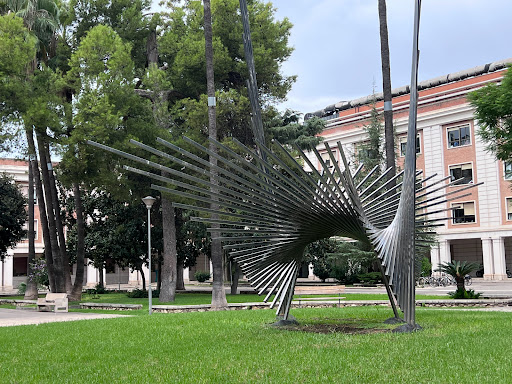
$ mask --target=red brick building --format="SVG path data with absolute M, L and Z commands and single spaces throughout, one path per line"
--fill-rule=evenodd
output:
M 445 208 L 456 208 L 453 213 L 454 218 L 446 221 L 444 226 L 438 228 L 438 244 L 431 250 L 431 259 L 434 269 L 440 263 L 452 260 L 467 260 L 484 264 L 484 279 L 497 280 L 506 279 L 506 269 L 512 270 L 512 191 L 510 182 L 512 178 L 512 163 L 496 161 L 492 154 L 486 152 L 484 144 L 476 133 L 479 124 L 474 117 L 474 110 L 466 98 L 467 94 L 488 84 L 500 83 L 508 65 L 512 64 L 511 58 L 429 80 L 419 82 L 417 154 L 417 169 L 423 171 L 426 176 L 437 174 L 435 181 L 450 175 L 454 179 L 463 178 L 461 186 L 447 187 L 448 192 L 472 183 L 484 182 L 484 184 L 468 191 L 471 195 L 446 203 Z M 372 101 L 375 96 L 377 111 L 383 112 L 382 94 L 330 105 L 323 110 L 305 115 L 306 119 L 316 115 L 326 120 L 326 127 L 321 136 L 333 147 L 339 140 L 348 154 L 353 153 L 358 144 L 367 140 L 363 127 L 368 121 Z M 404 159 L 402 149 L 406 140 L 409 106 L 409 86 L 394 89 L 392 103 L 397 136 L 397 165 L 402 167 Z M 449 211 L 430 215 L 432 219 L 451 215 Z M 326 152 L 322 143 L 317 149 Z

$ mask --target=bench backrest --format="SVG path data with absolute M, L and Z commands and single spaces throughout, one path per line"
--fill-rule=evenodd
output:
M 50 300 L 63 299 L 67 298 L 67 294 L 65 293 L 47 293 L 46 298 L 46 300 Z
M 305 294 L 303 295 L 312 294 L 336 294 L 343 293 L 345 289 L 345 285 L 333 285 L 327 286 L 296 286 L 294 292 L 296 294 Z

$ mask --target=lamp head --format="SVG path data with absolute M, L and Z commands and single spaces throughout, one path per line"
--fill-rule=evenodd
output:
M 142 200 L 145 204 L 147 208 L 147 209 L 151 209 L 151 208 L 153 204 L 156 200 L 157 199 L 151 196 L 147 196 L 143 198 L 142 199 Z

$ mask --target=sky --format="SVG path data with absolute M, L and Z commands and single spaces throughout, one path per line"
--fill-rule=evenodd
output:
M 298 79 L 281 108 L 290 108 L 304 113 L 313 112 L 340 101 L 353 99 L 372 94 L 374 85 L 376 92 L 382 92 L 379 27 L 377 0 L 273 0 L 277 19 L 287 18 L 294 24 L 290 38 L 290 44 L 296 50 L 282 68 L 284 74 L 298 74 Z M 420 52 L 419 69 L 419 81 L 424 80 L 512 57 L 512 45 L 510 41 L 510 17 L 512 10 L 512 0 L 424 0 L 422 4 L 419 43 Z M 396 88 L 410 83 L 414 5 L 414 0 L 387 0 L 387 12 L 391 65 L 392 88 Z

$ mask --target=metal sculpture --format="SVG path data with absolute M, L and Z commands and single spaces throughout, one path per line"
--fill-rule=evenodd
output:
M 160 138 L 156 141 L 171 154 L 132 140 L 134 145 L 178 166 L 180 170 L 90 141 L 90 144 L 170 175 L 166 177 L 146 170 L 125 165 L 126 170 L 152 178 L 163 184 L 152 184 L 153 189 L 191 200 L 191 204 L 173 203 L 175 207 L 204 213 L 191 219 L 215 225 L 221 228 L 211 232 L 224 243 L 223 247 L 239 264 L 244 274 L 259 293 L 266 293 L 265 302 L 274 296 L 270 307 L 277 307 L 277 316 L 284 321 L 288 320 L 298 269 L 303 259 L 305 247 L 316 240 L 337 236 L 355 239 L 372 246 L 380 259 L 383 271 L 389 282 L 391 293 L 404 313 L 406 323 L 402 329 L 408 332 L 417 329 L 415 321 L 415 253 L 417 248 L 428 246 L 432 228 L 438 226 L 437 221 L 452 219 L 448 217 L 429 221 L 424 210 L 469 195 L 462 192 L 479 184 L 471 185 L 440 195 L 444 188 L 457 184 L 460 180 L 445 183 L 450 177 L 432 181 L 435 175 L 421 179 L 416 169 L 415 145 L 416 123 L 419 11 L 421 0 L 416 0 L 409 124 L 404 171 L 386 181 L 388 170 L 379 175 L 375 166 L 357 185 L 354 180 L 361 170 L 362 165 L 352 173 L 340 142 L 336 144 L 342 161 L 339 165 L 329 144 L 324 144 L 332 167 L 326 163 L 317 149 L 313 150 L 313 157 L 318 161 L 319 169 L 300 148 L 295 147 L 294 155 L 276 141 L 272 150 L 265 145 L 257 94 L 257 89 L 246 4 L 244 0 L 240 0 L 244 26 L 244 42 L 250 74 L 248 84 L 253 112 L 253 130 L 257 149 L 252 149 L 233 139 L 234 147 L 229 147 L 211 138 L 209 143 L 217 149 L 216 153 L 189 138 L 183 139 L 198 152 L 192 153 Z M 443 208 L 429 213 L 437 213 L 452 210 Z M 213 185 L 209 180 L 215 174 L 217 182 Z M 210 208 L 211 201 L 218 203 L 217 208 Z M 207 156 L 217 160 L 213 163 L 206 160 Z

